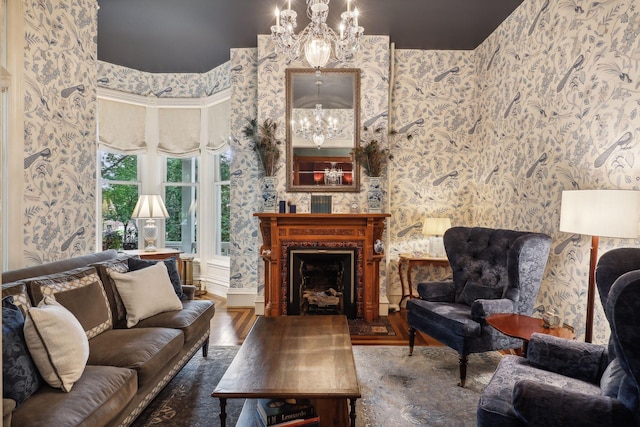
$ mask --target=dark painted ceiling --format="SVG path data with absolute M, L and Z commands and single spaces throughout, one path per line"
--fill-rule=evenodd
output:
M 269 34 L 274 21 L 274 9 L 286 7 L 285 0 L 98 0 L 98 58 L 103 61 L 147 72 L 170 73 L 206 72 L 228 61 L 231 48 L 257 47 L 257 34 Z M 366 35 L 389 35 L 397 49 L 475 49 L 516 8 L 521 4 L 522 0 L 352 0 L 360 12 L 360 25 L 364 27 Z M 340 13 L 346 9 L 346 0 L 335 0 L 330 3 L 329 25 L 336 29 Z M 292 0 L 292 8 L 298 12 L 298 31 L 307 25 L 304 0 Z

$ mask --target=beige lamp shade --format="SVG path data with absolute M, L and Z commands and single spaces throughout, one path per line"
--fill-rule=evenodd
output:
M 161 219 L 168 218 L 169 216 L 164 203 L 160 195 L 141 195 L 133 211 L 131 218 L 136 219 Z
M 635 238 L 639 236 L 640 209 L 640 191 L 626 190 L 575 190 L 562 192 L 561 213 L 559 231 L 594 236 L 616 238 Z
M 447 229 L 451 228 L 451 222 L 449 218 L 432 218 L 428 217 L 423 219 L 423 227 L 422 234 L 429 236 L 442 236 Z

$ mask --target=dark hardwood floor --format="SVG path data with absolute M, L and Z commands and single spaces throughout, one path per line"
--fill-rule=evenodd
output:
M 254 308 L 243 308 L 227 307 L 226 299 L 209 294 L 199 298 L 213 300 L 216 304 L 216 313 L 212 321 L 212 326 L 210 338 L 210 345 L 214 346 L 235 345 L 241 345 L 256 319 Z M 389 314 L 388 319 L 396 334 L 395 336 L 351 336 L 353 345 L 389 345 L 408 346 L 408 328 L 405 309 L 400 311 Z M 415 342 L 415 346 L 437 346 L 442 344 L 418 331 Z

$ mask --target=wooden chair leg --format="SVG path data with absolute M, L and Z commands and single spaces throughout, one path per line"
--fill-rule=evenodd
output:
M 467 363 L 468 359 L 466 354 L 460 354 L 459 358 L 460 374 L 460 387 L 464 388 L 466 379 Z
M 409 329 L 409 356 L 411 356 L 412 355 L 415 341 L 415 336 L 416 332 L 415 328 L 411 327 Z

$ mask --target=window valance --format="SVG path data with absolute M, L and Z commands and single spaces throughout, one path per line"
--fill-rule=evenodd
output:
M 173 157 L 187 157 L 199 154 L 200 142 L 201 120 L 201 113 L 199 108 L 159 108 L 158 113 L 158 121 L 159 135 L 158 152 Z
M 145 136 L 146 107 L 138 105 L 103 99 L 98 99 L 98 129 L 100 148 L 104 150 L 115 151 L 131 154 L 143 153 L 147 147 Z
M 231 133 L 230 129 L 231 115 L 230 108 L 231 110 L 230 101 L 228 100 L 214 105 L 207 108 L 208 120 L 208 135 L 206 148 L 210 151 L 216 152 L 226 147 L 229 137 Z

